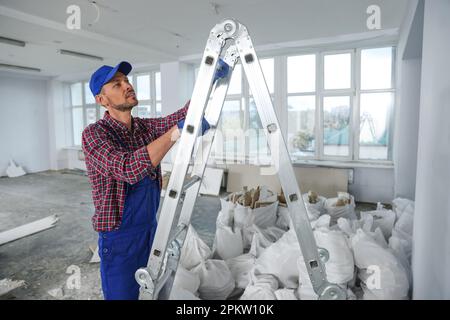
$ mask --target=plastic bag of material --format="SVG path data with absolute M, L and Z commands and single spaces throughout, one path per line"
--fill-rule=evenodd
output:
M 247 286 L 243 294 L 240 298 L 240 300 L 276 300 L 276 297 L 274 291 L 270 289 L 270 288 L 266 286 L 254 285 L 251 285 Z
M 243 246 L 242 233 L 240 228 L 235 228 L 234 230 L 228 226 L 218 225 L 216 230 L 216 234 L 213 247 L 214 247 L 214 255 L 224 260 L 236 257 L 243 254 Z
M 194 267 L 199 265 L 202 262 L 208 259 L 211 255 L 211 251 L 209 247 L 204 243 L 195 230 L 191 225 L 189 228 L 185 240 L 181 253 L 180 260 L 181 265 L 188 270 L 190 270 Z
M 173 287 L 171 291 L 169 300 L 201 300 L 191 292 L 183 288 Z
M 177 288 L 181 288 L 186 290 L 194 294 L 197 292 L 200 284 L 200 279 L 198 275 L 198 274 L 188 270 L 181 266 L 179 266 L 176 273 L 173 284 L 173 287 Z
M 331 216 L 327 214 L 323 214 L 325 215 L 320 216 L 317 220 L 311 221 L 311 227 L 314 229 L 324 228 L 329 229 L 330 226 Z
M 405 232 L 394 228 L 392 232 L 392 236 L 389 240 L 389 247 L 390 247 L 399 251 L 406 257 L 409 262 L 411 260 L 412 250 L 412 236 Z
M 200 279 L 200 285 L 198 291 L 201 299 L 212 300 L 225 300 L 233 291 L 235 287 L 235 281 L 225 261 L 219 260 L 214 260 L 210 259 L 202 263 L 193 269 L 192 271 L 198 274 Z
M 265 249 L 272 245 L 272 242 L 265 238 L 265 237 L 260 231 L 254 233 L 252 239 L 250 248 L 248 253 L 251 254 L 257 258 L 260 256 Z
M 391 236 L 394 225 L 396 218 L 394 211 L 390 210 L 376 210 L 374 211 L 368 211 L 367 213 L 373 216 L 373 229 L 380 228 L 386 240 L 388 240 Z
M 414 219 L 413 214 L 412 207 L 407 207 L 402 213 L 401 215 L 395 224 L 394 228 L 401 231 L 406 233 L 412 236 L 413 232 L 413 225 Z
M 255 266 L 250 273 L 250 281 L 243 294 L 239 300 L 274 300 L 276 299 L 274 291 L 278 289 L 278 280 L 273 276 L 269 274 L 262 274 Z
M 248 285 L 250 281 L 250 274 L 254 267 L 256 258 L 253 254 L 250 253 L 242 255 L 226 260 L 227 265 L 235 281 L 236 288 L 245 289 Z
M 322 229 L 320 230 L 315 230 L 314 234 L 317 246 L 326 249 L 329 254 L 329 260 L 325 263 L 325 267 L 328 281 L 337 284 L 343 284 L 353 279 L 354 273 L 354 262 L 353 255 L 348 243 L 348 240 L 343 232 Z
M 235 227 L 245 228 L 254 224 L 261 228 L 267 228 L 275 225 L 277 218 L 277 213 L 278 201 L 276 201 L 271 204 L 266 206 L 253 209 L 249 207 L 245 207 L 238 204 L 234 210 L 234 223 Z
M 298 299 L 295 294 L 295 291 L 292 289 L 288 289 L 282 288 L 284 289 L 279 289 L 274 292 L 275 296 L 277 300 L 298 300 Z
M 265 229 L 261 229 L 261 233 L 263 234 L 266 239 L 273 243 L 274 243 L 280 239 L 284 234 L 286 231 L 275 226 L 273 226 Z
M 301 255 L 300 248 L 297 238 L 293 230 L 290 230 L 283 235 L 280 239 L 265 250 L 264 250 L 256 261 L 256 266 L 257 270 L 264 274 L 269 274 L 275 276 L 279 281 L 282 287 L 289 288 L 296 288 L 298 285 L 298 273 L 296 263 L 297 258 Z
M 375 298 L 383 300 L 405 299 L 408 295 L 409 283 L 407 272 L 399 261 L 390 250 L 382 248 L 373 238 L 361 229 L 358 229 L 355 235 L 351 238 L 354 255 L 355 263 L 359 270 L 358 275 L 365 286 L 364 293 L 364 299 L 371 299 Z
M 290 229 L 291 227 L 292 222 L 290 216 L 289 211 L 287 207 L 279 206 L 277 210 L 277 216 L 275 224 L 275 226 L 286 231 Z
M 407 211 L 408 213 L 413 214 L 415 205 L 414 201 L 408 199 L 402 198 L 397 198 L 392 201 L 393 212 L 394 211 L 395 212 L 397 216 L 397 220 L 400 218 L 403 213 L 403 212 Z
M 221 209 L 217 216 L 216 223 L 218 225 L 232 226 L 233 224 L 234 214 L 234 210 L 236 206 L 234 203 L 225 199 L 220 199 L 221 207 Z
M 357 218 L 354 210 L 355 206 L 354 197 L 346 193 L 336 198 L 330 198 L 326 200 L 324 206 L 327 212 L 331 217 L 330 225 L 336 224 L 337 220 L 340 218 L 356 219 Z
M 303 199 L 304 202 L 307 207 L 308 211 L 308 215 L 310 220 L 315 220 L 321 215 L 326 213 L 326 210 L 324 206 L 326 199 L 325 197 L 317 195 L 317 194 L 310 192 L 309 192 L 302 195 Z
M 276 277 L 270 274 L 265 274 L 261 272 L 258 268 L 258 266 L 254 266 L 256 267 L 250 272 L 250 285 L 268 286 L 273 292 L 279 288 L 279 282 Z
M 255 240 L 255 235 L 257 235 L 256 240 L 258 242 L 258 246 L 262 248 L 266 248 L 272 244 L 273 243 L 270 239 L 266 238 L 266 237 L 262 230 L 255 225 L 250 225 L 252 226 L 247 227 L 242 230 L 242 236 L 244 252 L 246 253 L 250 249 L 252 245 Z

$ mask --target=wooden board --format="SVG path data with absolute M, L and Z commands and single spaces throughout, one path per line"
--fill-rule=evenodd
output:
M 58 219 L 56 215 L 52 215 L 42 219 L 20 226 L 0 233 L 0 245 L 2 245 L 21 238 L 40 232 L 49 228 L 54 227 Z
M 23 280 L 17 281 L 5 278 L 5 279 L 0 280 L 0 296 L 4 295 L 11 291 L 24 285 L 25 283 Z

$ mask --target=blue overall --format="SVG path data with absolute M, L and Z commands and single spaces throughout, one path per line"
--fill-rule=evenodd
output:
M 152 180 L 148 175 L 146 177 L 134 185 L 126 184 L 126 195 L 121 224 L 119 229 L 107 232 L 99 232 L 99 239 L 98 243 L 99 253 L 101 260 L 100 265 L 100 269 L 102 284 L 102 288 L 105 300 L 137 300 L 139 295 L 139 286 L 135 279 L 135 274 L 136 270 L 147 265 L 148 260 L 157 225 L 156 214 L 158 210 L 160 199 L 160 188 L 159 179 Z

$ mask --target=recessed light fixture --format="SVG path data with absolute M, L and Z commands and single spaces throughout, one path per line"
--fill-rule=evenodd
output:
M 78 52 L 74 51 L 66 50 L 62 49 L 58 51 L 60 52 L 58 53 L 65 55 L 69 55 L 77 57 L 91 59 L 96 60 L 103 61 L 103 58 L 101 57 L 88 54 Z
M 26 43 L 24 41 L 8 38 L 0 36 L 0 42 L 3 43 L 7 44 L 12 45 L 23 47 L 24 47 Z
M 37 68 L 29 67 L 25 66 L 15 65 L 0 63 L 0 68 L 4 68 L 17 70 L 26 71 L 41 72 L 41 69 Z

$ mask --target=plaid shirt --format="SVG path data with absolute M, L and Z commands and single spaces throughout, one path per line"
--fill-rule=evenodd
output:
M 132 127 L 131 131 L 122 123 L 112 118 L 107 111 L 103 118 L 85 128 L 82 134 L 82 146 L 85 156 L 85 161 L 88 175 L 91 183 L 93 200 L 95 208 L 95 213 L 92 219 L 94 229 L 99 232 L 115 230 L 120 226 L 123 212 L 126 194 L 126 183 L 133 185 L 148 175 L 152 179 L 157 179 L 161 182 L 161 172 L 160 165 L 153 167 L 146 146 L 169 130 L 180 120 L 185 118 L 189 105 L 189 101 L 183 108 L 172 114 L 162 118 L 144 119 L 132 116 Z

